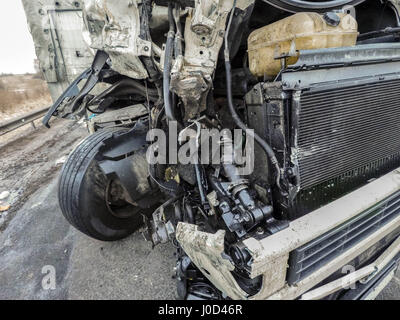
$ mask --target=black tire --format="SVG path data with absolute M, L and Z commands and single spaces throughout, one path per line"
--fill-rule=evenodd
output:
M 140 209 L 132 206 L 129 216 L 121 217 L 115 215 L 110 209 L 107 199 L 107 190 L 109 183 L 108 179 L 102 172 L 95 159 L 97 152 L 103 141 L 111 137 L 113 133 L 124 129 L 105 129 L 94 134 L 86 138 L 70 155 L 63 167 L 59 182 L 58 194 L 60 207 L 63 214 L 70 224 L 83 233 L 95 239 L 103 241 L 114 241 L 122 239 L 130 235 L 140 228 L 143 222 L 143 218 Z

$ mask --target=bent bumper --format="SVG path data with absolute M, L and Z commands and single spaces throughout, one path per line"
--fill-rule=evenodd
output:
M 363 215 L 382 202 L 384 210 L 387 206 L 387 201 L 396 194 L 400 192 L 400 167 L 390 173 L 339 199 L 292 222 L 288 228 L 273 235 L 260 240 L 251 238 L 242 241 L 252 257 L 250 277 L 263 276 L 263 284 L 259 293 L 254 296 L 250 297 L 242 290 L 233 277 L 231 273 L 234 267 L 224 253 L 224 245 L 223 241 L 224 231 L 220 231 L 215 235 L 198 231 L 197 226 L 179 223 L 176 234 L 177 239 L 194 263 L 217 288 L 233 299 L 295 299 L 316 286 L 322 281 L 371 247 L 382 239 L 400 228 L 400 201 L 397 202 L 390 220 L 386 220 L 366 236 L 359 239 L 330 260 L 326 261 L 315 270 L 300 279 L 294 284 L 289 284 L 287 280 L 289 257 L 296 250 L 313 242 L 346 224 Z M 391 246 L 391 257 L 397 246 L 394 250 Z

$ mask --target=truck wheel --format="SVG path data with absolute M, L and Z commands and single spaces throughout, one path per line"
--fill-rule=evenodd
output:
M 117 190 L 122 188 L 117 181 L 109 180 L 101 170 L 95 158 L 99 148 L 104 140 L 110 138 L 112 134 L 122 129 L 108 129 L 97 132 L 85 139 L 70 155 L 67 161 L 63 166 L 59 183 L 58 194 L 60 207 L 63 214 L 70 224 L 83 233 L 98 240 L 105 241 L 115 241 L 127 237 L 139 229 L 143 222 L 143 209 L 128 203 L 121 199 L 116 198 Z

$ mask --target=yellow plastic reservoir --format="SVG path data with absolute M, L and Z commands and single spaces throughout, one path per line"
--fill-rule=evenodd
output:
M 256 76 L 261 77 L 265 75 L 270 76 L 274 76 L 278 74 L 282 67 L 281 60 L 277 57 L 288 56 L 286 62 L 288 65 L 296 63 L 298 59 L 298 50 L 317 49 L 337 47 L 352 46 L 356 44 L 358 34 L 356 21 L 351 15 L 343 13 L 335 13 L 331 12 L 323 16 L 317 13 L 301 12 L 256 30 L 249 35 L 248 42 L 249 65 L 251 73 Z

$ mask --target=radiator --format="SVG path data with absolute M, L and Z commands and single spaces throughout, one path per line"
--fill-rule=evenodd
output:
M 286 190 L 286 195 L 273 187 L 275 213 L 291 220 L 295 219 L 333 201 L 400 166 L 400 44 L 385 44 L 315 50 L 301 52 L 298 63 L 282 73 L 282 81 L 258 83 L 246 96 L 247 116 L 249 125 L 272 146 L 282 169 L 285 173 L 282 184 Z M 268 185 L 274 179 L 266 180 L 263 165 L 269 161 L 256 144 L 255 168 L 262 168 L 253 172 L 252 180 Z
M 379 82 L 340 88 L 333 90 L 301 94 L 299 115 L 298 117 L 297 156 L 300 189 L 308 189 L 332 179 L 347 178 L 355 177 L 359 175 L 371 175 L 378 173 L 386 168 L 390 169 L 399 163 L 400 155 L 400 80 L 396 80 Z
M 293 220 L 333 201 L 400 166 L 400 43 L 392 44 L 367 45 L 350 48 L 338 48 L 301 52 L 298 63 L 282 74 L 281 85 L 263 85 L 264 93 L 264 105 L 254 110 L 257 114 L 254 119 L 264 110 L 266 131 L 258 130 L 273 147 L 284 170 L 290 169 L 286 183 L 289 196 L 281 196 L 276 206 L 278 212 Z M 400 214 L 400 191 L 351 220 L 297 249 L 291 252 L 287 279 L 290 284 L 295 284 L 367 237 Z M 400 234 L 400 227 L 395 233 Z

